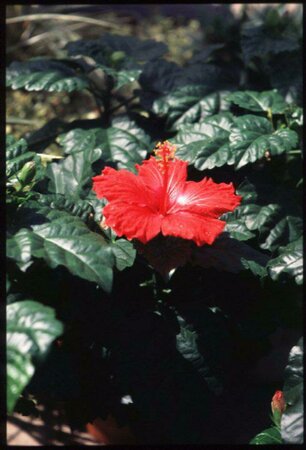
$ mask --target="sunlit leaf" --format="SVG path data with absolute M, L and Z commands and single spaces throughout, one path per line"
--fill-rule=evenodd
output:
M 282 128 L 274 131 L 271 122 L 265 118 L 252 115 L 245 115 L 235 119 L 235 124 L 231 130 L 229 138 L 231 151 L 234 157 L 235 165 L 237 169 L 264 157 L 267 151 L 272 157 L 293 149 L 297 145 L 298 137 L 295 132 L 287 128 Z
M 31 300 L 25 300 L 12 303 L 7 306 L 7 374 L 8 378 L 7 389 L 7 401 L 8 411 L 11 413 L 19 396 L 30 380 L 34 372 L 33 358 L 40 359 L 45 356 L 53 340 L 63 332 L 63 326 L 55 317 L 55 313 L 53 309 Z
M 275 89 L 271 91 L 265 91 L 261 92 L 251 91 L 239 91 L 235 92 L 228 96 L 227 100 L 247 110 L 258 112 L 264 111 L 265 112 L 272 111 L 270 112 L 279 114 L 284 112 L 287 106 L 287 104 L 283 98 Z
M 60 265 L 65 266 L 72 274 L 84 279 L 97 283 L 108 292 L 112 289 L 113 267 L 116 266 L 120 271 L 133 264 L 136 253 L 131 243 L 122 239 L 114 242 L 108 242 L 100 235 L 90 231 L 81 219 L 61 211 L 50 211 L 48 218 L 52 221 L 39 225 L 35 225 L 31 229 L 22 229 L 12 237 L 7 240 L 7 256 L 13 259 L 20 265 L 21 269 L 26 270 L 33 257 L 43 258 L 50 267 L 54 268 Z
M 285 373 L 284 394 L 287 405 L 287 407 L 281 419 L 281 433 L 284 444 L 302 444 L 304 435 L 304 425 L 303 427 L 304 412 L 303 391 L 304 387 L 303 366 L 303 338 L 301 338 L 295 346 L 290 350 L 288 365 L 286 366 Z
M 85 77 L 74 70 L 68 65 L 59 60 L 37 59 L 32 60 L 23 62 L 13 62 L 9 67 L 7 71 L 6 84 L 13 89 L 17 89 L 24 88 L 29 91 L 40 91 L 45 90 L 51 92 L 71 92 L 77 90 L 82 90 L 90 87 Z
M 274 280 L 282 279 L 284 274 L 287 274 L 295 278 L 296 284 L 302 284 L 303 280 L 303 240 L 301 236 L 300 238 L 292 242 L 285 246 L 280 248 L 279 252 L 279 256 L 271 260 L 268 265 L 268 269 L 271 276 Z

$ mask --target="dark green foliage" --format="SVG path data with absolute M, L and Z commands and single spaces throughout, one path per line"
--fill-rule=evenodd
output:
M 98 154 L 98 150 L 103 153 L 98 155 L 106 162 L 116 162 L 119 168 L 127 168 L 131 170 L 135 170 L 135 164 L 141 162 L 146 156 L 152 145 L 149 136 L 132 121 L 126 117 L 118 118 L 113 119 L 111 126 L 107 128 L 97 128 L 89 130 L 75 129 L 65 135 L 61 135 L 59 141 L 63 148 L 65 154 L 75 155 L 75 159 L 81 159 L 83 152 L 90 155 L 90 151 L 95 152 L 92 154 Z
M 88 56 L 92 58 L 99 64 L 105 64 L 109 61 L 115 62 L 123 60 L 127 57 L 129 61 L 136 61 L 141 62 L 154 60 L 162 56 L 167 50 L 166 44 L 158 43 L 153 40 L 147 40 L 143 41 L 131 36 L 122 36 L 110 34 L 105 34 L 100 39 L 89 41 L 76 41 L 68 44 L 67 47 L 68 54 L 71 56 Z M 119 51 L 121 54 L 117 55 Z
M 15 302 L 7 306 L 7 373 L 8 377 L 7 392 L 7 399 L 8 411 L 12 412 L 19 396 L 31 378 L 34 372 L 33 358 L 38 359 L 44 358 L 53 340 L 63 333 L 63 327 L 61 323 L 55 319 L 55 313 L 52 308 L 46 307 L 37 302 L 30 300 L 22 300 L 24 301 Z
M 181 125 L 187 123 L 195 123 L 218 112 L 220 107 L 220 93 L 208 93 L 207 88 L 200 85 L 188 85 L 177 89 L 162 97 L 155 101 L 153 105 L 153 111 L 158 115 L 167 117 L 167 125 L 170 129 L 179 130 Z
M 287 245 L 279 248 L 279 256 L 271 260 L 268 265 L 271 278 L 275 280 L 281 278 L 283 274 L 287 274 L 295 278 L 296 284 L 302 284 L 303 280 L 303 240 L 301 236 L 299 239 L 295 240 Z
M 38 91 L 45 90 L 51 92 L 70 92 L 83 89 L 88 88 L 89 84 L 85 77 L 80 73 L 79 73 L 64 62 L 54 60 L 42 59 L 35 59 L 30 61 L 21 63 L 17 62 L 12 63 L 8 69 L 6 81 L 7 85 L 15 89 L 24 88 L 29 91 Z
M 257 112 L 262 112 L 260 111 L 282 114 L 287 109 L 287 105 L 282 96 L 275 90 L 258 93 L 259 92 L 254 91 L 236 92 L 230 95 L 227 100 L 247 110 Z
M 250 442 L 251 445 L 277 445 L 282 444 L 282 440 L 280 432 L 278 428 L 276 427 L 271 427 L 265 430 L 264 430 L 253 438 Z
M 101 285 L 108 293 L 111 289 L 113 276 L 112 271 L 114 265 L 120 270 L 133 264 L 135 253 L 132 244 L 122 239 L 110 244 L 101 236 L 90 231 L 81 219 L 66 213 L 53 210 L 47 216 L 50 221 L 44 224 L 32 226 L 32 230 L 22 229 L 11 238 L 7 239 L 7 256 L 13 259 L 19 264 L 21 269 L 28 268 L 32 261 L 32 257 L 42 258 L 53 268 L 63 264 L 72 274 Z
M 286 367 L 285 372 L 284 395 L 288 406 L 281 419 L 281 433 L 284 444 L 302 444 L 303 442 L 304 429 L 303 424 L 303 356 L 304 358 L 303 349 L 303 338 L 300 338 L 297 344 L 290 351 L 288 364 Z
M 303 444 L 303 434 L 304 430 L 303 425 L 303 338 L 300 338 L 297 344 L 290 351 L 288 364 L 285 370 L 285 381 L 282 393 L 283 393 L 285 404 L 285 410 L 281 412 L 275 409 L 271 417 L 274 423 L 274 425 L 258 434 L 250 441 L 250 444 L 256 445 L 279 444 Z
M 207 32 L 204 44 L 184 67 L 169 61 L 166 44 L 156 41 L 106 34 L 97 39 L 70 42 L 66 47 L 67 57 L 60 60 L 44 58 L 10 64 L 7 74 L 7 86 L 16 89 L 72 92 L 84 89 L 95 99 L 100 117 L 69 122 L 58 116 L 38 130 L 17 140 L 12 136 L 7 136 L 7 202 L 8 412 L 22 406 L 24 389 L 39 400 L 47 391 L 52 400 L 64 402 L 71 426 L 81 427 L 98 416 L 105 418 L 111 413 L 122 425 L 129 424 L 142 443 L 167 444 L 244 443 L 248 441 L 255 445 L 299 442 L 301 434 L 301 343 L 292 350 L 285 376 L 285 395 L 290 406 L 283 417 L 281 427 L 256 426 L 264 414 L 251 405 L 246 415 L 241 402 L 248 403 L 263 358 L 268 357 L 275 329 L 301 329 L 301 285 L 303 281 L 301 197 L 302 191 L 302 140 L 303 110 L 301 106 L 301 39 L 299 21 L 272 9 L 253 20 L 243 18 L 229 26 Z M 116 235 L 102 220 L 106 199 L 98 199 L 92 189 L 92 180 L 105 166 L 137 172 L 135 165 L 150 157 L 156 143 L 167 139 L 177 146 L 176 157 L 188 162 L 188 180 L 197 181 L 209 176 L 217 183 L 232 183 L 242 202 L 234 211 L 221 217 L 226 223 L 224 231 L 212 245 L 191 246 L 192 256 L 185 265 L 168 274 L 168 283 L 154 272 L 142 253 L 135 250 L 134 243 Z M 267 378 L 279 381 L 282 375 L 268 368 Z M 247 425 L 251 427 L 241 443 L 237 437 Z M 235 389 L 241 389 L 243 402 L 236 400 Z M 270 394 L 259 404 L 263 408 L 271 401 Z M 61 347 L 51 344 L 61 333 Z M 122 400 L 128 394 L 133 404 L 125 405 Z M 59 150 L 55 156 L 52 144 Z

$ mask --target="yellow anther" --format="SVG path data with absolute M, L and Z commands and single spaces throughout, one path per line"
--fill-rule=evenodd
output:
M 172 144 L 168 141 L 163 141 L 165 142 L 159 142 L 156 144 L 156 148 L 154 150 L 155 156 L 161 160 L 161 161 L 165 163 L 171 160 L 175 157 L 176 147 L 176 146 Z

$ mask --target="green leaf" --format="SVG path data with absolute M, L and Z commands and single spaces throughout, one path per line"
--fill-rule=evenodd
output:
M 273 56 L 269 61 L 266 68 L 270 81 L 272 87 L 278 89 L 280 93 L 288 99 L 288 101 L 293 101 L 302 107 L 303 81 L 303 60 L 304 56 L 301 47 L 299 50 L 292 52 L 283 52 L 280 58 L 278 55 Z
M 275 89 L 270 91 L 257 92 L 255 91 L 241 91 L 235 92 L 231 94 L 227 97 L 227 100 L 247 110 L 258 112 L 264 111 L 265 112 L 271 111 L 274 114 L 279 114 L 283 113 L 287 107 L 286 103 L 282 96 Z
M 238 169 L 248 164 L 264 157 L 267 151 L 273 156 L 290 150 L 296 146 L 298 142 L 298 135 L 293 131 L 287 128 L 284 128 L 274 131 L 271 122 L 265 118 L 252 115 L 245 115 L 234 119 L 235 124 L 232 128 L 229 138 L 230 144 L 230 148 L 234 158 L 236 168 Z
M 118 117 L 112 120 L 112 126 L 108 128 L 98 128 L 89 130 L 75 129 L 64 135 L 61 135 L 59 141 L 64 148 L 64 152 L 76 157 L 72 161 L 84 158 L 84 154 L 100 150 L 99 151 L 102 158 L 105 162 L 116 162 L 119 168 L 124 168 L 135 172 L 135 164 L 141 162 L 146 156 L 153 146 L 149 137 L 141 128 L 137 126 L 135 122 L 130 120 L 126 117 Z
M 232 74 L 233 68 L 222 68 L 212 64 L 191 63 L 187 67 L 183 68 L 169 61 L 161 60 L 146 64 L 138 82 L 142 88 L 140 92 L 141 103 L 145 109 L 152 110 L 154 104 L 159 101 L 162 96 L 169 96 L 170 101 L 175 104 L 176 102 L 189 109 L 193 103 L 200 102 L 201 98 L 217 92 L 221 93 L 229 89 L 233 89 L 233 85 L 236 85 L 237 79 L 236 68 Z M 155 106 L 155 112 L 166 107 L 167 97 Z M 196 105 L 195 110 L 190 112 L 191 118 L 197 112 L 198 108 Z M 203 105 L 203 109 L 209 107 L 209 105 Z
M 74 154 L 80 152 L 84 153 L 95 149 L 99 147 L 99 144 L 97 140 L 97 134 L 100 129 L 93 129 L 87 130 L 76 128 L 66 133 L 59 135 L 58 140 L 59 145 L 63 147 L 64 154 Z
M 156 100 L 160 97 L 169 93 L 177 87 L 180 86 L 180 77 L 182 73 L 182 68 L 175 63 L 164 60 L 149 62 L 144 66 L 143 71 L 139 78 L 139 83 L 141 87 L 140 96 L 140 102 L 145 109 L 151 109 L 155 100 Z
M 82 90 L 88 88 L 88 82 L 82 74 L 78 74 L 67 64 L 58 60 L 38 59 L 35 59 L 24 62 L 13 62 L 9 67 L 7 71 L 6 82 L 7 86 L 16 89 L 24 88 L 29 91 L 40 91 L 45 90 L 51 92 L 71 92 L 77 90 Z
M 274 131 L 271 122 L 265 118 L 252 115 L 245 115 L 234 119 L 230 113 L 225 112 L 207 118 L 199 123 L 182 125 L 178 133 L 172 141 L 179 146 L 176 155 L 194 165 L 198 170 L 211 169 L 215 167 L 220 167 L 226 164 L 233 165 L 238 169 L 248 164 L 264 157 L 267 150 L 272 155 L 278 155 L 295 147 L 298 141 L 298 136 L 295 131 L 284 128 Z
M 243 196 L 242 197 L 241 204 L 254 203 L 257 199 L 257 194 L 256 190 L 255 185 L 250 182 L 246 177 L 237 188 L 236 191 L 237 195 Z
M 136 250 L 134 250 L 132 244 L 128 241 L 124 239 L 119 239 L 112 243 L 112 252 L 115 258 L 115 264 L 118 270 L 121 271 L 128 267 L 132 266 L 136 256 Z
M 266 429 L 260 433 L 255 436 L 250 442 L 251 445 L 260 445 L 279 444 L 283 444 L 281 436 L 280 431 L 277 427 L 271 427 L 267 429 Z
M 9 413 L 12 413 L 16 402 L 19 396 L 30 380 L 35 371 L 32 358 L 41 359 L 45 355 L 54 339 L 63 333 L 63 326 L 55 317 L 55 313 L 53 309 L 31 300 L 25 300 L 13 303 L 7 306 L 7 374 L 8 378 L 7 389 L 7 405 Z
M 303 125 L 303 108 L 299 107 L 295 105 L 290 105 L 287 109 L 286 113 L 286 117 L 290 128 L 297 127 L 302 127 Z
M 280 247 L 279 256 L 269 261 L 268 270 L 270 275 L 273 280 L 277 280 L 283 278 L 283 274 L 287 274 L 295 278 L 296 283 L 300 285 L 303 283 L 303 245 L 302 236 L 298 239 L 290 243 L 284 247 Z
M 30 300 L 18 301 L 7 306 L 7 341 L 8 345 L 12 345 L 18 348 L 18 350 L 24 354 L 30 354 L 31 356 L 40 357 L 45 354 L 53 340 L 63 332 L 63 326 L 55 317 L 55 312 L 53 308 L 42 305 L 40 303 Z
M 181 86 L 188 84 L 204 85 L 210 92 L 224 90 L 228 89 L 232 90 L 237 88 L 237 79 L 240 75 L 240 69 L 238 65 L 232 64 L 222 64 L 222 66 L 216 64 L 198 63 L 189 63 L 183 70 L 180 79 L 178 80 Z
M 115 69 L 102 64 L 99 64 L 95 67 L 102 69 L 108 76 L 112 77 L 114 81 L 113 80 L 114 84 L 113 89 L 119 89 L 127 84 L 131 83 L 139 79 L 141 72 L 142 74 L 142 69 L 140 68 L 126 69 L 123 68 L 119 70 L 120 69 Z
M 102 219 L 102 209 L 105 205 L 107 203 L 106 199 L 98 199 L 96 195 L 93 191 L 90 191 L 86 199 L 89 202 L 92 207 L 94 212 L 94 221 L 100 223 Z
M 244 259 L 246 258 L 241 258 L 241 262 L 245 269 L 250 270 L 255 276 L 259 276 L 261 278 L 267 276 L 267 268 L 259 264 L 255 261 Z
M 242 26 L 241 35 L 241 45 L 243 57 L 247 64 L 255 57 L 263 58 L 272 54 L 278 54 L 283 52 L 296 50 L 300 45 L 297 36 L 291 35 L 289 31 L 285 30 L 276 32 L 266 27 L 262 24 L 254 25 L 251 21 Z
M 77 197 L 81 197 L 85 195 L 85 188 L 89 186 L 93 175 L 92 164 L 100 158 L 102 151 L 98 148 L 91 148 L 89 147 L 86 152 L 78 152 L 67 157 L 59 162 L 55 162 L 48 165 L 46 172 L 46 176 L 50 179 L 48 187 L 49 191 L 53 193 Z
M 192 302 L 187 305 L 180 305 L 176 313 L 176 317 L 179 325 L 180 331 L 176 336 L 176 348 L 181 355 L 201 376 L 206 382 L 211 390 L 216 394 L 220 394 L 223 388 L 222 383 L 224 374 L 224 370 L 228 360 L 226 349 L 228 348 L 229 340 L 229 335 L 226 318 L 219 309 L 214 310 L 204 305 L 200 302 Z
M 273 204 L 262 206 L 254 204 L 239 205 L 234 211 L 229 213 L 225 213 L 221 218 L 227 222 L 226 231 L 230 232 L 232 236 L 240 240 L 246 240 L 249 231 L 257 230 L 262 231 L 267 222 L 271 221 L 272 217 L 274 217 L 279 214 L 280 208 L 278 204 Z M 254 236 L 254 233 L 251 233 L 250 237 Z M 241 237 L 237 234 L 241 233 Z
M 284 242 L 289 243 L 294 241 L 298 239 L 302 236 L 303 232 L 303 220 L 299 217 L 291 216 L 287 215 L 269 229 L 269 231 L 264 243 L 261 244 L 261 248 L 271 250 L 269 251 L 274 251 L 279 248 L 280 245 L 284 244 Z
M 281 433 L 284 444 L 302 444 L 304 432 L 303 421 L 304 417 L 303 398 L 303 338 L 300 338 L 297 344 L 290 351 L 288 364 L 285 369 L 285 381 L 283 389 L 287 407 L 282 416 L 281 423 Z
M 219 93 L 210 93 L 207 88 L 201 85 L 188 85 L 176 89 L 168 94 L 156 100 L 153 104 L 153 112 L 158 115 L 167 117 L 167 127 L 171 130 L 178 130 L 182 124 L 189 123 L 195 123 L 200 121 L 219 112 L 220 106 L 220 97 Z
M 236 239 L 240 241 L 245 241 L 255 237 L 255 233 L 252 232 L 248 230 L 244 222 L 240 221 L 238 216 L 238 212 L 237 212 L 226 225 L 224 229 L 224 231 L 228 232 L 232 238 Z
M 102 151 L 102 158 L 106 161 L 116 162 L 119 169 L 124 168 L 135 172 L 135 164 L 141 162 L 146 156 L 149 151 L 153 148 L 151 140 L 147 134 L 132 121 L 125 117 L 119 117 L 114 119 L 110 128 L 104 129 L 100 129 L 98 137 Z
M 257 230 L 259 234 L 260 247 L 266 250 L 275 251 L 280 245 L 284 245 L 297 239 L 302 235 L 302 220 L 298 217 L 284 214 L 281 208 L 278 204 L 270 204 L 263 206 L 250 203 L 239 205 L 234 211 L 223 215 L 221 218 L 227 222 L 225 229 L 233 238 L 240 240 L 248 240 L 256 235 L 252 232 Z
M 22 139 L 17 140 L 13 135 L 7 135 L 6 138 L 6 157 L 9 161 L 10 160 L 19 156 L 27 152 L 28 147 L 27 144 L 26 140 L 22 138 Z
M 7 408 L 9 413 L 13 412 L 15 405 L 20 395 L 31 379 L 33 375 L 35 370 L 29 355 L 20 353 L 19 351 L 12 346 L 7 346 Z
M 216 51 L 225 47 L 225 43 L 219 43 L 217 44 L 213 44 L 207 45 L 206 44 L 204 49 L 198 52 L 191 58 L 190 62 L 191 64 L 198 63 L 208 62 L 213 56 Z
M 12 237 L 7 240 L 7 256 L 21 265 L 21 269 L 25 270 L 33 257 L 43 258 L 52 269 L 60 265 L 65 266 L 72 274 L 96 283 L 109 293 L 112 287 L 113 274 L 112 270 L 114 266 L 121 270 L 132 265 L 135 258 L 135 251 L 131 243 L 122 239 L 109 243 L 100 235 L 89 230 L 82 220 L 62 211 L 50 211 L 48 218 L 52 221 L 41 225 L 33 225 L 32 230 L 22 229 Z
M 35 153 L 28 150 L 28 146 L 26 140 L 22 138 L 23 139 L 16 140 L 12 135 L 8 135 L 6 139 L 6 174 L 7 178 L 8 178 L 14 175 L 28 162 L 32 161 L 36 155 Z
M 200 123 L 182 125 L 179 132 L 172 141 L 178 146 L 177 155 L 180 158 L 187 161 L 195 166 L 198 170 L 210 169 L 214 167 L 219 167 L 225 164 L 233 163 L 228 142 L 229 135 L 232 124 L 232 114 L 225 112 L 207 118 Z
M 24 271 L 32 264 L 31 256 L 32 258 L 32 244 L 29 235 L 29 231 L 25 229 L 22 229 L 14 236 L 7 239 L 6 244 L 7 257 L 15 260 L 21 270 Z
M 88 199 L 77 199 L 72 196 L 67 195 L 55 194 L 46 194 L 44 195 L 40 194 L 36 201 L 29 202 L 24 206 L 27 208 L 32 208 L 37 210 L 37 212 L 42 213 L 48 212 L 53 209 L 61 211 L 65 211 L 71 214 L 71 215 L 79 217 L 86 222 L 90 216 L 94 211 L 93 207 Z

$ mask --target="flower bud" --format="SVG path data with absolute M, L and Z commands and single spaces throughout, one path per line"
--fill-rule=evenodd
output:
M 277 412 L 281 414 L 283 414 L 286 408 L 286 403 L 284 397 L 283 392 L 278 390 L 279 391 L 276 391 L 272 399 L 271 406 L 272 412 L 274 415 L 276 411 Z
M 36 172 L 35 163 L 34 161 L 30 161 L 26 163 L 18 173 L 18 179 L 23 186 L 25 186 L 32 181 L 34 177 Z
M 123 61 L 124 61 L 126 55 L 125 52 L 120 51 L 116 51 L 114 52 L 113 52 L 110 58 L 112 63 L 114 67 L 118 69 Z

